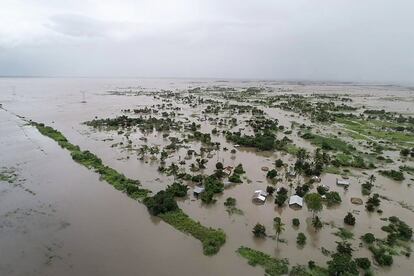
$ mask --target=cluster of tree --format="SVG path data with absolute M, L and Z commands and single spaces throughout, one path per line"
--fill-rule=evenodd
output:
M 111 128 L 109 129 L 128 128 L 138 126 L 141 131 L 151 131 L 155 130 L 160 131 L 181 130 L 182 124 L 170 118 L 158 118 L 150 116 L 148 118 L 141 116 L 137 118 L 128 117 L 128 116 L 123 115 L 115 118 L 99 119 L 95 119 L 91 121 L 85 122 L 86 125 L 96 128 Z
M 409 154 L 412 157 L 414 157 L 414 148 L 409 149 L 405 148 L 401 150 L 400 153 L 402 156 L 407 157 Z
M 267 172 L 267 173 L 266 177 L 270 179 L 274 179 L 278 174 L 276 170 L 274 169 L 270 170 Z
M 203 183 L 205 189 L 201 194 L 201 199 L 205 204 L 213 203 L 215 202 L 214 195 L 214 194 L 223 192 L 224 186 L 224 185 L 214 174 L 204 178 Z
M 367 211 L 371 212 L 375 211 L 375 208 L 380 206 L 381 199 L 380 201 L 379 197 L 379 194 L 373 194 L 373 196 L 368 198 L 368 199 L 365 206 L 367 210 Z
M 303 247 L 306 243 L 307 238 L 306 237 L 304 233 L 300 232 L 299 234 L 298 232 L 297 238 L 296 240 L 298 245 Z
M 362 186 L 361 187 L 362 191 L 361 191 L 363 195 L 370 195 L 374 184 L 373 184 L 376 178 L 374 175 L 370 175 L 369 180 L 360 185 Z
M 346 216 L 344 218 L 344 223 L 348 225 L 352 225 L 351 226 L 355 225 L 356 220 L 354 216 L 353 217 L 352 213 L 348 212 Z
M 265 226 L 259 223 L 257 223 L 254 227 L 252 233 L 253 231 L 254 236 L 259 238 L 263 238 L 266 237 L 266 230 Z
M 330 164 L 330 156 L 326 152 L 322 152 L 320 148 L 317 148 L 313 157 L 313 161 L 309 161 L 305 160 L 310 157 L 304 148 L 300 148 L 296 154 L 297 158 L 294 167 L 297 172 L 302 173 L 307 176 L 312 176 L 314 175 L 319 176 L 322 172 L 325 167 Z
M 325 195 L 325 200 L 328 206 L 331 206 L 339 204 L 342 202 L 341 198 L 338 192 L 334 191 L 330 191 L 332 192 L 327 192 Z
M 143 202 L 147 207 L 149 211 L 152 215 L 156 216 L 160 214 L 178 210 L 179 208 L 174 198 L 173 194 L 169 193 L 165 191 L 159 191 L 158 193 L 151 197 L 146 197 L 143 201 Z
M 193 131 L 193 135 L 188 138 L 193 139 L 195 139 L 202 142 L 207 144 L 211 143 L 211 135 L 208 133 L 203 133 L 199 131 Z
M 283 187 L 281 187 L 278 191 L 275 197 L 275 205 L 276 203 L 279 207 L 283 206 L 288 197 L 287 192 L 288 194 L 288 190 Z
M 265 131 L 261 133 L 257 133 L 253 136 L 249 135 L 243 135 L 239 132 L 227 132 L 226 137 L 228 140 L 240 145 L 248 147 L 252 147 L 256 148 L 260 150 L 271 150 L 275 148 L 275 142 L 276 138 L 274 134 L 269 131 Z
M 229 181 L 233 183 L 242 183 L 241 176 L 241 175 L 245 173 L 244 169 L 243 168 L 242 164 L 238 164 L 234 170 L 233 169 L 233 174 L 229 177 Z
M 405 179 L 403 172 L 394 170 L 379 170 L 380 174 L 387 177 L 397 181 L 401 181 Z

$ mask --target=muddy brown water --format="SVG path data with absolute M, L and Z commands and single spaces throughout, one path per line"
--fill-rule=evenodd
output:
M 162 102 L 149 96 L 130 96 L 108 95 L 107 91 L 128 87 L 132 90 L 155 91 L 162 89 L 183 89 L 191 87 L 220 85 L 240 87 L 261 86 L 289 88 L 295 93 L 332 93 L 349 94 L 361 104 L 382 107 L 410 114 L 414 105 L 405 104 L 413 99 L 413 92 L 402 87 L 321 85 L 291 85 L 268 82 L 225 82 L 184 80 L 126 79 L 82 79 L 0 78 L 0 102 L 7 111 L 0 109 L 0 167 L 14 167 L 19 177 L 14 184 L 0 182 L 0 275 L 263 275 L 261 267 L 252 267 L 234 252 L 239 246 L 245 245 L 277 257 L 289 259 L 291 265 L 305 264 L 311 259 L 323 265 L 327 259 L 321 252 L 321 247 L 334 251 L 338 237 L 331 234 L 338 229 L 327 225 L 316 234 L 310 225 L 311 213 L 304 207 L 300 211 L 286 207 L 277 209 L 270 198 L 264 205 L 254 205 L 250 199 L 254 190 L 266 188 L 269 184 L 261 167 L 266 166 L 272 168 L 275 159 L 281 158 L 286 162 L 294 162 L 294 158 L 284 153 L 259 153 L 252 149 L 238 148 L 236 154 L 220 151 L 210 159 L 203 173 L 211 173 L 217 160 L 233 167 L 242 162 L 248 182 L 230 187 L 210 206 L 205 206 L 191 195 L 179 202 L 180 207 L 193 218 L 205 225 L 223 229 L 227 235 L 227 242 L 215 257 L 203 256 L 200 242 L 149 215 L 146 208 L 100 180 L 96 174 L 74 162 L 67 151 L 63 150 L 52 140 L 42 135 L 12 114 L 17 114 L 54 127 L 62 132 L 71 142 L 95 153 L 108 165 L 124 173 L 129 177 L 139 179 L 143 186 L 156 192 L 172 182 L 173 178 L 157 173 L 158 161 L 139 161 L 137 154 L 111 145 L 126 139 L 113 132 L 97 132 L 80 123 L 96 117 L 113 117 L 121 114 L 121 109 L 151 105 Z M 400 184 L 378 175 L 375 190 L 394 201 L 381 201 L 382 215 L 366 213 L 364 207 L 350 204 L 350 197 L 361 197 L 360 184 L 368 177 L 353 169 L 350 179 L 352 184 L 348 192 L 335 185 L 336 175 L 324 174 L 321 181 L 340 193 L 343 202 L 339 207 L 325 208 L 320 215 L 323 221 L 343 228 L 343 218 L 348 211 L 355 212 L 357 226 L 349 228 L 356 235 L 352 243 L 356 251 L 355 256 L 372 256 L 366 249 L 358 247 L 361 235 L 370 231 L 379 237 L 385 237 L 385 233 L 379 229 L 386 224 L 378 218 L 397 215 L 413 227 L 414 212 L 400 206 L 399 200 L 414 206 L 413 191 L 409 184 L 413 182 L 409 178 Z M 281 217 L 286 229 L 280 236 L 287 243 L 277 242 L 270 238 L 263 240 L 252 238 L 251 228 L 258 222 L 265 225 L 269 234 L 273 234 L 272 222 L 275 216 Z M 395 256 L 392 269 L 374 268 L 376 274 L 409 275 L 412 268 L 411 259 Z M 305 118 L 291 117 L 291 113 L 275 109 L 266 109 L 267 114 L 289 128 L 292 121 L 309 123 Z M 229 195 L 235 198 L 244 215 L 229 215 L 222 204 Z M 159 134 L 148 134 L 148 144 L 164 146 L 169 142 Z M 296 235 L 303 231 L 308 239 L 303 250 L 296 247 Z M 222 147 L 235 148 L 222 137 L 213 135 L 213 141 L 219 141 Z M 130 136 L 136 146 L 144 144 L 139 138 L 143 133 L 137 132 Z M 192 121 L 191 114 L 202 111 L 185 108 L 181 112 Z M 209 132 L 213 127 L 207 122 L 201 122 L 201 132 Z M 293 229 L 290 221 L 296 217 L 301 221 L 300 229 Z M 308 143 L 296 137 L 295 142 L 300 146 L 312 149 Z M 191 141 L 190 147 L 198 150 L 202 144 Z M 394 103 L 397 96 L 405 99 L 403 104 Z M 81 91 L 86 91 L 86 103 L 82 103 Z M 179 156 L 184 157 L 187 149 L 180 149 Z M 170 157 L 166 162 L 177 161 L 176 157 Z M 276 185 L 289 187 L 285 182 Z M 187 161 L 186 168 L 193 161 Z

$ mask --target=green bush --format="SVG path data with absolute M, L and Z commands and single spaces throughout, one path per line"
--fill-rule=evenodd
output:
M 371 263 L 369 259 L 364 257 L 365 258 L 355 258 L 355 263 L 356 261 L 357 266 L 365 270 L 369 269 L 371 267 Z
M 298 232 L 297 238 L 296 240 L 298 245 L 300 246 L 304 246 L 306 243 L 306 239 L 307 239 L 304 233 L 300 232 L 299 234 Z
M 297 218 L 293 218 L 292 221 L 292 225 L 296 227 L 298 227 L 300 224 L 300 220 Z
M 250 248 L 241 246 L 237 251 L 238 254 L 247 259 L 249 264 L 253 266 L 260 265 L 265 269 L 266 275 L 273 276 L 283 275 L 288 273 L 288 266 L 289 262 L 285 259 L 277 259 L 270 256 L 262 252 L 254 250 Z
M 361 237 L 364 242 L 370 244 L 371 244 L 376 240 L 375 236 L 371 233 L 367 233 L 365 234 Z

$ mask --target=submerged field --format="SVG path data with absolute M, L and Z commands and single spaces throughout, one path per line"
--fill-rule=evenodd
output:
M 405 87 L 308 83 L 161 80 L 27 79 L 2 79 L 0 83 L 0 95 L 2 132 L 0 146 L 3 152 L 0 174 L 1 193 L 0 244 L 11 252 L 0 261 L 0 271 L 12 276 L 41 270 L 45 274 L 97 273 L 93 269 L 95 262 L 105 264 L 98 274 L 149 275 L 250 275 L 254 274 L 329 275 L 340 272 L 356 275 L 363 273 L 379 275 L 409 275 L 411 267 L 412 223 L 414 216 L 413 184 L 414 180 L 414 90 Z M 27 240 L 29 256 L 10 246 L 15 239 Z M 258 189 L 270 193 L 260 205 L 251 198 Z M 294 195 L 304 198 L 303 206 L 289 206 L 289 198 Z M 336 184 L 338 179 L 350 182 L 347 187 Z M 99 259 L 93 261 L 84 254 L 85 250 Z M 28 264 L 21 269 L 15 268 L 18 261 Z M 160 258 L 169 265 L 165 267 L 156 264 Z M 132 260 L 140 269 L 126 265 Z M 87 91 L 84 103 L 80 90 Z M 45 223 L 36 224 L 37 216 Z

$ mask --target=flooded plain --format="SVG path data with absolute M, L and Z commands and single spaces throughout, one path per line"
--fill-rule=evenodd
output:
M 253 134 L 247 123 L 251 116 L 248 112 L 236 114 L 229 110 L 221 110 L 216 114 L 205 113 L 205 109 L 211 102 L 194 105 L 179 96 L 170 98 L 160 97 L 166 90 L 184 94 L 197 87 L 209 92 L 200 95 L 208 99 L 242 105 L 255 105 L 257 103 L 224 98 L 216 92 L 223 88 L 234 88 L 241 91 L 251 87 L 260 87 L 269 95 L 295 94 L 302 95 L 342 95 L 354 100 L 349 105 L 369 109 L 382 109 L 410 116 L 414 114 L 414 90 L 405 87 L 391 86 L 311 83 L 304 84 L 263 81 L 176 80 L 170 79 L 110 79 L 2 78 L 0 84 L 0 168 L 14 175 L 13 181 L 0 181 L 0 275 L 263 275 L 264 271 L 260 266 L 252 267 L 235 251 L 241 246 L 246 246 L 278 258 L 289 260 L 290 266 L 307 264 L 310 259 L 323 267 L 329 258 L 323 249 L 334 252 L 339 238 L 334 233 L 343 227 L 353 232 L 354 238 L 349 241 L 354 249 L 354 257 L 368 257 L 373 263 L 373 272 L 377 275 L 410 275 L 413 267 L 411 258 L 396 255 L 392 267 L 381 267 L 373 261 L 372 253 L 361 245 L 360 237 L 369 232 L 382 239 L 388 235 L 380 228 L 388 223 L 380 219 L 396 215 L 411 227 L 414 216 L 413 176 L 407 173 L 404 181 L 395 181 L 379 174 L 377 168 L 348 168 L 347 175 L 351 184 L 348 189 L 336 185 L 336 180 L 344 171 L 338 174 L 323 172 L 320 183 L 310 185 L 314 191 L 317 185 L 326 185 L 341 195 L 341 204 L 324 208 L 319 214 L 325 226 L 317 232 L 312 226 L 312 214 L 306 207 L 295 209 L 288 206 L 278 207 L 271 195 L 262 206 L 251 202 L 254 190 L 266 190 L 267 186 L 284 187 L 293 195 L 295 185 L 304 184 L 307 179 L 297 176 L 289 182 L 284 178 L 276 183 L 268 179 L 266 168 L 274 168 L 275 160 L 281 159 L 287 166 L 278 170 L 279 175 L 284 175 L 297 159 L 293 154 L 279 150 L 262 151 L 249 147 L 239 147 L 227 139 L 220 131 L 238 131 L 241 127 L 244 134 Z M 175 176 L 159 172 L 160 160 L 148 153 L 142 157 L 138 150 L 145 145 L 163 148 L 170 144 L 170 140 L 159 131 L 144 132 L 138 129 L 128 129 L 127 135 L 117 130 L 97 130 L 83 123 L 98 118 L 114 118 L 121 115 L 136 116 L 123 110 L 141 109 L 146 107 L 176 113 L 174 119 L 187 124 L 193 122 L 200 124 L 198 132 L 209 133 L 218 128 L 220 134 L 212 136 L 212 141 L 220 143 L 220 149 L 212 151 L 204 157 L 208 160 L 205 168 L 196 173 L 189 170 L 189 166 L 197 157 L 187 157 L 189 148 L 200 153 L 204 143 L 192 140 L 166 158 L 166 164 L 181 163 L 180 169 L 192 175 L 214 173 L 217 161 L 233 168 L 242 163 L 245 172 L 242 183 L 231 185 L 215 196 L 216 203 L 206 204 L 192 194 L 195 183 L 185 181 L 190 188 L 187 197 L 178 200 L 179 207 L 192 218 L 206 226 L 223 229 L 227 236 L 225 244 L 215 256 L 205 256 L 199 241 L 149 214 L 146 207 L 99 179 L 98 174 L 74 162 L 68 152 L 51 139 L 42 135 L 25 120 L 40 122 L 61 131 L 70 142 L 94 153 L 107 165 L 133 179 L 138 179 L 144 187 L 156 193 L 174 182 Z M 292 130 L 294 124 L 311 125 L 313 132 L 320 134 L 337 133 L 342 130 L 339 124 L 319 124 L 296 112 L 275 107 L 258 105 L 271 120 L 276 120 L 287 129 Z M 365 211 L 365 206 L 352 204 L 351 197 L 362 198 L 364 203 L 368 197 L 361 195 L 361 185 L 371 173 L 377 176 L 373 190 L 381 195 L 381 213 Z M 413 159 L 401 159 L 395 150 L 384 151 L 385 156 L 395 162 L 380 166 L 395 168 L 403 165 L 414 166 Z M 312 152 L 316 147 L 295 132 L 289 137 L 294 145 Z M 273 237 L 273 217 L 280 217 L 285 224 L 285 230 L 281 234 L 279 243 Z M 237 206 L 244 214 L 229 214 L 223 204 L 228 196 L 237 199 Z M 265 225 L 269 237 L 262 239 L 253 237 L 252 230 L 256 222 Z M 350 211 L 356 218 L 356 226 L 344 225 L 343 217 Z M 304 232 L 308 241 L 302 249 L 295 243 L 298 232 Z M 345 136 L 344 140 L 354 144 L 357 150 L 366 151 L 365 145 Z M 168 136 L 182 138 L 188 134 L 170 129 Z M 294 217 L 300 219 L 300 227 L 294 227 L 291 222 Z M 237 125 L 229 125 L 230 118 L 237 118 Z M 229 121 L 221 126 L 216 123 L 224 118 Z M 277 133 L 277 137 L 283 137 L 283 133 Z

